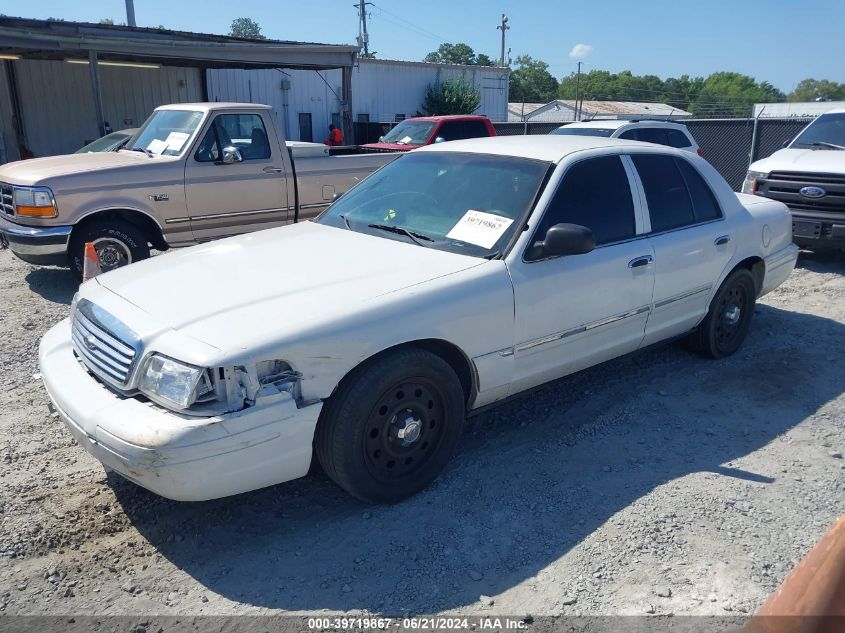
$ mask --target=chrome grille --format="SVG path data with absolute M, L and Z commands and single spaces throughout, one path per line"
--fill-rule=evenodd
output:
M 13 190 L 12 186 L 5 183 L 0 183 L 0 212 L 8 216 L 13 217 L 15 213 L 15 210 L 13 196 Z
M 135 362 L 139 354 L 138 339 L 118 321 L 93 304 L 82 299 L 75 312 L 72 325 L 72 339 L 74 350 L 83 363 L 96 375 L 105 381 L 117 387 L 126 387 L 130 381 Z M 101 322 L 108 319 L 113 327 L 109 329 Z M 124 330 L 121 334 L 114 330 Z

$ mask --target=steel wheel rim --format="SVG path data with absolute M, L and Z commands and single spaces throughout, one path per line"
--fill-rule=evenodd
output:
M 716 325 L 715 337 L 717 346 L 721 349 L 730 348 L 741 335 L 744 324 L 747 318 L 748 304 L 748 294 L 745 288 L 738 284 L 732 287 L 725 294 L 719 304 L 717 313 L 718 317 Z
M 363 439 L 363 447 L 367 468 L 375 478 L 393 480 L 412 476 L 422 469 L 431 461 L 442 441 L 445 429 L 445 402 L 442 392 L 433 382 L 423 378 L 410 378 L 396 384 L 381 395 L 368 416 Z
M 93 244 L 99 258 L 101 270 L 104 271 L 115 269 L 132 263 L 132 258 L 131 251 L 125 243 L 119 240 L 108 237 L 95 239 Z

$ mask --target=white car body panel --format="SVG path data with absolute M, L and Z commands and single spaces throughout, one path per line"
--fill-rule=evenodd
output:
M 570 165 L 581 159 L 612 153 L 658 152 L 690 160 L 710 184 L 725 214 L 721 220 L 652 236 L 646 201 L 629 159 L 623 159 L 633 189 L 637 235 L 632 239 L 599 247 L 588 254 L 531 262 L 522 259 L 534 231 L 520 231 L 512 249 L 501 259 L 481 259 L 309 222 L 255 233 L 167 254 L 102 275 L 80 287 L 80 294 L 131 328 L 141 340 L 145 355 L 157 352 L 200 367 L 221 367 L 281 359 L 301 374 L 301 402 L 284 392 L 272 401 L 211 418 L 193 418 L 118 395 L 101 384 L 74 358 L 66 320 L 45 335 L 40 348 L 41 371 L 49 393 L 76 438 L 102 462 L 157 493 L 177 499 L 202 499 L 229 495 L 305 475 L 320 408 L 342 379 L 363 361 L 400 344 L 433 341 L 457 349 L 472 375 L 467 409 L 476 409 L 523 390 L 691 329 L 703 319 L 713 294 L 732 269 L 745 260 L 758 261 L 758 284 L 761 295 L 784 281 L 796 263 L 797 249 L 792 245 L 790 216 L 784 204 L 734 193 L 705 161 L 682 150 L 603 138 L 571 136 L 476 139 L 429 146 L 415 152 L 471 152 L 536 158 L 554 164 L 555 171 L 526 224 L 534 227 Z M 631 269 L 631 259 L 650 254 L 655 264 Z M 676 301 L 666 302 L 705 285 L 707 289 Z M 714 238 L 727 233 L 728 245 L 714 246 Z

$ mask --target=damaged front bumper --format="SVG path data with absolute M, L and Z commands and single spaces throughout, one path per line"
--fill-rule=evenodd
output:
M 261 404 L 229 414 L 204 418 L 193 418 L 172 413 L 141 399 L 119 395 L 94 378 L 75 357 L 72 347 L 70 321 L 65 320 L 51 329 L 41 340 L 39 355 L 42 378 L 54 406 L 76 440 L 101 463 L 141 486 L 170 499 L 189 501 L 207 500 L 245 492 L 304 476 L 310 467 L 314 432 L 322 406 L 320 402 L 298 409 L 294 397 L 284 394 L 269 404 Z

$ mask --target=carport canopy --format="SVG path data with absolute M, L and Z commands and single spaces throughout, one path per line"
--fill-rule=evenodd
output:
M 239 68 L 243 69 L 282 68 L 321 70 L 342 69 L 342 95 L 344 136 L 351 139 L 351 70 L 358 52 L 358 46 L 271 40 L 257 40 L 217 35 L 148 28 L 87 23 L 0 17 L 0 59 L 12 60 L 19 59 L 66 61 L 72 60 L 89 64 L 94 105 L 101 134 L 105 134 L 98 67 L 99 63 L 148 64 L 197 67 L 201 69 L 220 68 Z

